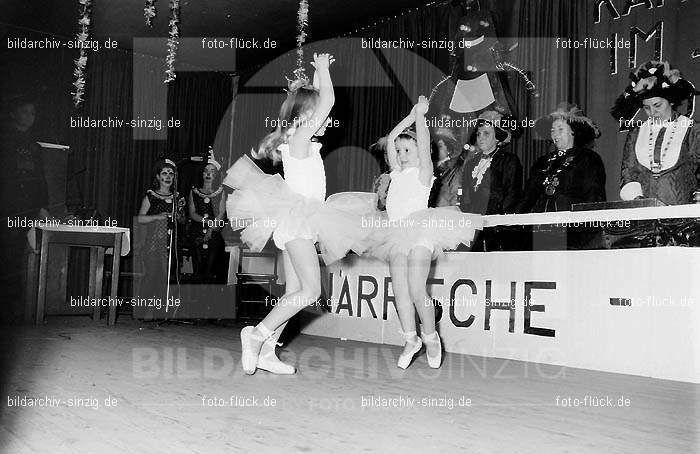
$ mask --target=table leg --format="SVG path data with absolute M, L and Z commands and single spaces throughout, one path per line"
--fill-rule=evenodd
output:
M 24 321 L 27 323 L 31 323 L 37 306 L 37 289 L 38 279 L 37 275 L 38 269 L 38 254 L 33 251 L 28 251 L 27 276 L 25 298 L 25 308 Z
M 97 250 L 97 260 L 95 272 L 95 293 L 98 300 L 102 299 L 103 280 L 104 274 L 104 262 L 105 248 L 100 246 Z M 93 319 L 97 322 L 100 318 L 102 306 L 101 304 L 97 306 L 96 311 L 93 315 Z
M 237 279 L 236 275 L 239 271 L 240 253 L 240 247 L 236 246 L 230 247 L 229 256 L 229 260 L 227 281 L 227 285 L 233 285 L 237 283 Z
M 97 256 L 98 247 L 91 247 L 90 250 L 89 275 L 89 282 L 88 295 L 89 301 L 97 301 L 95 298 L 97 297 L 95 288 L 96 280 Z M 98 321 L 100 317 L 100 305 L 98 302 L 93 309 L 93 321 Z
M 49 237 L 52 233 L 48 231 L 43 231 L 41 235 L 40 257 L 39 262 L 39 276 L 37 300 L 36 317 L 35 323 L 38 327 L 44 320 L 44 316 L 46 299 L 47 271 L 49 247 Z
M 114 235 L 112 270 L 111 288 L 110 295 L 112 297 L 110 300 L 109 315 L 108 322 L 109 326 L 114 326 L 116 319 L 117 299 L 118 284 L 120 272 L 120 261 L 122 242 L 122 233 L 118 233 Z

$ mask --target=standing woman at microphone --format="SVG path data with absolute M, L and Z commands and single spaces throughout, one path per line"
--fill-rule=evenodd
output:
M 138 224 L 142 224 L 144 228 L 140 229 L 141 235 L 136 235 L 135 242 L 137 246 L 136 252 L 142 256 L 145 275 L 139 296 L 145 298 L 157 297 L 164 301 L 168 267 L 170 242 L 170 230 L 176 227 L 172 220 L 173 215 L 178 222 L 182 222 L 184 218 L 183 208 L 185 203 L 184 198 L 179 198 L 176 189 L 176 179 L 177 171 L 175 163 L 169 159 L 161 159 L 156 162 L 153 173 L 154 177 L 151 188 L 147 190 L 142 202 L 137 218 Z M 172 261 L 174 265 L 177 261 L 175 255 Z

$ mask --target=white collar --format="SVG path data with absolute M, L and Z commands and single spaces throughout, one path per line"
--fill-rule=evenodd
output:
M 666 154 L 662 159 L 660 171 L 664 171 L 669 169 L 676 165 L 680 156 L 681 147 L 687 131 L 690 127 L 692 123 L 687 117 L 681 115 L 673 121 L 657 124 L 647 121 L 640 126 L 638 136 L 635 145 L 635 154 L 638 161 L 644 168 L 651 169 L 651 165 L 649 157 L 650 152 L 649 145 L 649 137 L 652 137 L 651 143 L 653 148 L 662 126 L 667 128 L 662 146 L 662 153 L 668 147 Z M 670 143 L 668 142 L 671 132 L 674 127 L 673 137 Z

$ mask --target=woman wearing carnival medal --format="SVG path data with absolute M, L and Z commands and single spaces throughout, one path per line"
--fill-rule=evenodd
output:
M 563 103 L 555 111 L 535 121 L 535 130 L 543 137 L 550 136 L 555 148 L 537 160 L 531 170 L 529 179 L 526 185 L 523 197 L 517 211 L 521 213 L 560 211 L 570 211 L 573 204 L 580 203 L 605 201 L 605 170 L 600 156 L 591 149 L 594 140 L 601 135 L 597 126 L 591 119 L 587 118 L 577 106 Z
M 215 282 L 217 277 L 217 267 L 219 259 L 224 252 L 224 242 L 220 232 L 225 222 L 225 194 L 221 185 L 220 171 L 222 166 L 215 158 L 211 149 L 208 158 L 202 167 L 198 187 L 192 186 L 188 196 L 188 215 L 193 222 L 192 229 L 188 232 L 193 250 L 193 264 L 194 272 L 201 282 Z
M 153 180 L 142 201 L 134 227 L 135 254 L 140 258 L 136 261 L 142 266 L 145 275 L 140 284 L 137 295 L 142 298 L 160 298 L 160 301 L 165 301 L 170 245 L 176 243 L 171 241 L 171 231 L 176 228 L 176 223 L 184 222 L 184 209 L 185 199 L 181 198 L 176 190 L 177 167 L 173 160 L 162 158 L 156 162 L 153 171 Z M 172 276 L 176 276 L 177 270 L 177 259 L 173 255 L 171 264 Z M 152 318 L 153 307 L 148 309 L 145 319 Z
M 628 133 L 623 152 L 620 187 L 620 196 L 624 201 L 639 198 L 655 198 L 667 205 L 672 205 L 692 203 L 694 194 L 698 189 L 698 172 L 700 165 L 700 126 L 679 112 L 687 99 L 686 110 L 691 112 L 696 91 L 690 82 L 682 78 L 679 70 L 671 68 L 667 62 L 649 61 L 630 74 L 631 83 L 617 100 L 610 113 L 622 124 L 630 124 L 639 109 L 643 109 L 649 118 L 637 125 Z

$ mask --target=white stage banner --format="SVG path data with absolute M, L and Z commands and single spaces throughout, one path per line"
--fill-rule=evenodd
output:
M 700 249 L 676 247 L 616 250 L 461 253 L 448 253 L 434 264 L 429 281 L 429 292 L 442 308 L 439 329 L 447 352 L 501 358 L 700 383 L 700 279 Z M 388 267 L 378 260 L 353 256 L 323 270 L 332 311 L 314 318 L 302 331 L 308 334 L 398 345 L 402 345 Z

